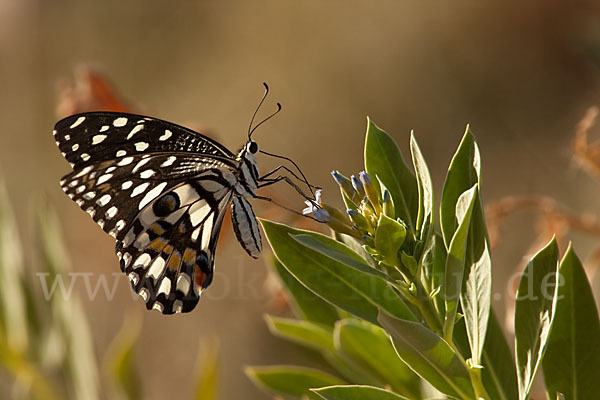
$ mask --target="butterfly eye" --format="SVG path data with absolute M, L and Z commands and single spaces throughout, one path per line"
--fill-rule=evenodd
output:
M 250 153 L 254 154 L 258 152 L 258 146 L 256 142 L 253 141 L 249 143 L 248 150 Z

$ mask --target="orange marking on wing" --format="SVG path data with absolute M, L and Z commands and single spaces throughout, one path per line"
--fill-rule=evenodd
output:
M 148 231 L 153 233 L 159 236 L 163 236 L 162 235 L 165 231 L 159 224 L 155 222 L 148 228 Z
M 147 246 L 147 248 L 155 251 L 158 253 L 162 252 L 167 242 L 164 238 L 160 237 L 159 237 L 155 239 Z
M 183 262 L 188 265 L 191 266 L 195 265 L 196 254 L 196 250 L 193 249 L 188 247 L 185 251 L 184 254 L 183 258 Z
M 198 288 L 201 288 L 203 284 L 207 277 L 207 274 L 206 274 L 202 271 L 198 265 L 196 265 L 194 271 L 194 281 Z
M 173 270 L 177 271 L 181 262 L 182 259 L 181 254 L 179 251 L 176 250 L 172 252 L 171 256 L 168 261 L 167 266 L 169 268 Z

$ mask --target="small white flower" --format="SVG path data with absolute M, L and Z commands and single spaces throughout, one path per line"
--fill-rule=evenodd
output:
M 313 215 L 317 221 L 325 223 L 329 221 L 330 217 L 329 213 L 325 209 L 318 207 L 321 203 L 321 191 L 320 189 L 316 191 L 314 200 L 306 200 L 305 203 L 308 206 L 302 212 L 303 216 L 304 215 L 314 214 Z

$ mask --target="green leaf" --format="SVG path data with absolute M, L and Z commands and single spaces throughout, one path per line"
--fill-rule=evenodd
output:
M 582 265 L 570 245 L 559 267 L 559 282 L 555 315 L 544 358 L 542 364 L 548 397 L 553 398 L 558 391 L 568 399 L 596 399 L 600 390 L 600 380 L 598 376 L 600 369 L 600 323 L 595 302 L 591 288 Z
M 336 237 L 335 235 L 336 240 L 340 242 L 345 244 L 349 249 L 353 251 L 360 256 L 362 260 L 371 266 L 376 268 L 377 263 L 364 248 L 362 242 L 360 242 L 355 238 L 345 234 L 340 234 L 336 232 Z
M 459 222 L 459 227 L 455 232 L 450 243 L 446 261 L 445 274 L 445 302 L 446 306 L 445 313 L 444 334 L 447 341 L 452 340 L 452 335 L 458 307 L 459 300 L 462 288 L 465 265 L 465 257 L 467 245 L 467 241 L 472 212 L 475 201 L 477 189 L 477 183 L 472 188 L 466 191 L 461 195 L 456 204 L 456 211 L 455 215 Z
M 307 321 L 270 316 L 265 317 L 269 329 L 274 335 L 291 341 L 304 346 L 320 351 L 327 350 L 334 351 L 333 338 L 333 330 L 325 326 Z
M 428 247 L 424 253 L 422 264 L 423 266 L 424 281 L 427 283 L 426 288 L 429 293 L 437 292 L 434 299 L 435 306 L 440 317 L 444 318 L 445 312 L 444 302 L 445 296 L 444 284 L 445 274 L 445 267 L 447 256 L 442 237 L 438 234 L 433 235 Z
M 413 132 L 411 132 L 410 146 L 411 150 L 413 164 L 416 175 L 418 187 L 419 201 L 418 214 L 416 226 L 416 231 L 420 233 L 421 240 L 425 240 L 428 235 L 433 231 L 433 187 L 428 167 L 419 147 Z
M 418 209 L 418 191 L 416 178 L 405 162 L 399 148 L 393 138 L 374 124 L 369 118 L 365 143 L 365 169 L 373 178 L 373 183 L 377 184 L 375 177 L 379 178 L 389 190 L 395 207 L 396 217 L 406 222 L 413 230 L 416 224 Z
M 385 331 L 379 327 L 364 321 L 353 319 L 343 319 L 336 324 L 334 332 L 334 342 L 337 349 L 355 361 L 358 365 L 362 365 L 375 375 L 383 382 L 390 385 L 393 390 L 406 396 L 411 399 L 417 399 L 421 398 L 419 378 L 410 369 L 397 355 Z
M 482 355 L 482 362 L 483 366 L 482 375 L 482 379 L 485 387 L 492 400 L 510 400 L 518 398 L 517 377 L 514 360 L 512 356 L 512 352 L 504 335 L 503 330 L 495 314 L 492 309 L 490 314 Z
M 216 400 L 218 397 L 218 364 L 219 344 L 218 340 L 215 338 L 207 340 L 201 342 L 200 349 L 200 353 L 198 357 L 198 366 L 195 378 L 194 400 Z
M 545 351 L 555 312 L 556 302 L 556 278 L 558 270 L 558 247 L 554 237 L 548 245 L 538 252 L 528 263 L 522 275 L 518 288 L 515 309 L 515 348 L 518 376 L 519 399 L 524 400 L 528 398 L 532 383 Z
M 480 157 L 478 148 L 469 126 L 467 126 L 464 136 L 451 162 L 445 181 L 442 194 L 440 208 L 440 220 L 442 233 L 446 247 L 449 248 L 451 240 L 458 225 L 456 217 L 456 204 L 460 196 L 467 190 L 472 187 L 475 183 L 480 184 Z
M 245 367 L 245 373 L 256 385 L 278 394 L 292 396 L 296 398 L 302 398 L 304 395 L 310 399 L 322 399 L 309 389 L 345 384 L 341 380 L 327 373 L 317 370 L 292 366 L 269 366 L 267 367 Z
M 480 192 L 476 193 L 467 242 L 467 250 L 465 256 L 465 273 L 461 294 L 461 303 L 471 350 L 471 357 L 473 365 L 481 365 L 481 355 L 483 350 L 491 307 L 492 276 L 491 271 L 491 258 L 489 250 L 489 242 L 484 214 L 480 199 Z
M 292 298 L 292 303 L 298 315 L 302 318 L 306 320 L 332 327 L 339 318 L 339 314 L 335 307 L 309 290 L 296 279 L 277 259 L 273 258 L 273 266 Z
M 481 355 L 485 339 L 491 305 L 491 258 L 489 252 L 489 241 L 481 199 L 480 159 L 479 150 L 468 125 L 466 131 L 450 166 L 444 186 L 440 211 L 442 233 L 447 247 L 453 236 L 457 226 L 455 205 L 460 195 L 466 190 L 476 184 L 478 188 L 469 228 L 465 258 L 464 282 L 462 286 L 460 299 L 465 319 L 473 364 L 478 366 L 481 362 Z
M 338 250 L 348 249 L 344 245 L 324 235 L 308 231 L 297 230 L 284 225 L 265 220 L 261 220 L 265 234 L 272 248 L 275 255 L 291 274 L 312 292 L 336 306 L 346 311 L 376 324 L 378 308 L 382 308 L 391 314 L 403 318 L 409 319 L 414 318 L 411 312 L 394 291 L 384 280 L 358 271 L 353 268 L 332 259 L 303 245 L 291 237 L 291 235 L 307 234 Z
M 292 238 L 307 247 L 335 261 L 337 261 L 353 268 L 358 271 L 392 282 L 394 282 L 389 276 L 365 263 L 363 259 L 351 249 L 348 247 L 340 251 L 341 247 L 337 244 L 337 248 L 330 247 L 329 245 L 309 234 L 302 234 L 298 235 L 292 235 Z
M 474 395 L 468 370 L 448 344 L 435 333 L 418 323 L 398 319 L 381 312 L 379 316 L 379 320 L 384 329 L 391 335 L 395 349 L 399 357 L 414 371 L 439 391 L 449 396 L 464 399 L 472 399 Z
M 109 374 L 128 400 L 136 400 L 142 398 L 142 387 L 139 371 L 135 359 L 135 348 L 138 341 L 141 328 L 141 322 L 139 318 L 132 318 L 130 317 L 125 319 L 120 330 L 113 340 L 107 352 L 107 362 Z
M 398 261 L 398 252 L 406 237 L 406 228 L 399 222 L 386 216 L 382 213 L 380 216 L 377 228 L 375 234 L 375 244 L 378 251 L 387 259 L 390 264 L 388 265 L 397 265 Z
M 339 385 L 337 386 L 333 386 L 316 389 L 311 390 L 316 393 L 322 398 L 328 400 L 395 400 L 410 399 L 405 397 L 383 389 L 371 386 L 357 385 Z

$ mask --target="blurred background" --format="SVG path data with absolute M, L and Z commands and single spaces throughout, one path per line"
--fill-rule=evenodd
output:
M 0 0 L 0 170 L 14 208 L 29 278 L 35 290 L 42 291 L 36 263 L 29 246 L 35 236 L 34 209 L 42 197 L 57 210 L 73 272 L 86 274 L 107 275 L 110 286 L 119 270 L 113 243 L 60 189 L 57 181 L 71 169 L 57 150 L 50 131 L 65 109 L 65 88 L 81 83 L 87 67 L 103 76 L 129 109 L 205 131 L 235 151 L 243 144 L 248 123 L 262 93 L 263 80 L 272 88 L 261 114 L 266 115 L 281 101 L 284 110 L 254 134 L 263 149 L 294 158 L 314 184 L 324 187 L 324 201 L 340 205 L 337 188 L 328 173 L 335 168 L 347 176 L 361 171 L 366 115 L 395 137 L 407 157 L 409 132 L 413 128 L 429 166 L 438 198 L 448 164 L 468 122 L 476 135 L 482 156 L 484 202 L 491 203 L 509 195 L 540 195 L 552 197 L 567 209 L 595 216 L 599 211 L 599 182 L 578 169 L 569 148 L 578 122 L 590 106 L 600 104 L 600 4 L 596 1 L 419 2 L 415 1 L 228 1 L 88 0 Z M 288 313 L 267 273 L 268 250 L 263 261 L 249 259 L 228 231 L 223 236 L 216 257 L 216 277 L 194 312 L 169 318 L 147 310 L 133 296 L 126 279 L 119 279 L 113 299 L 101 294 L 90 300 L 83 279 L 73 283 L 90 326 L 94 349 L 99 365 L 124 322 L 141 321 L 136 355 L 145 399 L 157 399 L 169 396 L 192 396 L 191 378 L 204 342 L 219 339 L 218 398 L 265 399 L 243 374 L 243 365 L 302 361 L 306 355 L 269 335 L 262 317 L 263 313 Z M 494 306 L 502 318 L 510 288 L 509 275 L 522 264 L 531 243 L 536 237 L 536 215 L 517 212 L 501 224 L 501 239 L 494 250 Z M 584 257 L 594 252 L 598 237 L 574 233 L 577 251 Z M 292 208 L 302 209 L 302 198 L 281 186 L 270 193 Z M 288 214 L 255 204 L 256 214 L 286 222 L 293 220 Z M 263 172 L 277 165 L 273 159 L 258 159 Z

